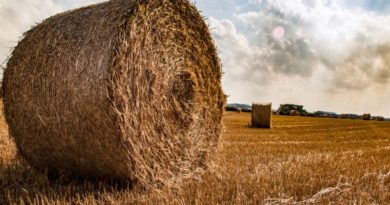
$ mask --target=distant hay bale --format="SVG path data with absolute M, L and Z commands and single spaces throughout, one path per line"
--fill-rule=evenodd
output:
M 252 127 L 263 128 L 272 128 L 272 105 L 271 103 L 267 104 L 263 104 L 253 103 L 252 106 Z
M 295 110 L 291 110 L 289 113 L 290 116 L 298 116 L 301 114 L 299 112 Z
M 51 171 L 67 171 L 83 175 L 124 180 L 149 186 L 158 184 L 175 185 L 185 177 L 190 177 L 206 168 L 210 157 L 215 151 L 221 130 L 221 121 L 225 99 L 220 83 L 221 77 L 221 68 L 215 47 L 206 24 L 194 6 L 188 0 L 113 0 L 108 2 L 102 3 L 60 14 L 50 18 L 26 33 L 23 39 L 15 49 L 9 61 L 4 75 L 5 103 L 5 115 L 19 151 L 34 167 Z
M 363 114 L 362 119 L 365 120 L 371 120 L 371 114 Z
M 241 113 L 242 111 L 242 109 L 241 108 L 237 108 L 236 112 Z
M 348 119 L 349 117 L 349 115 L 347 114 L 341 114 L 340 117 L 342 119 Z

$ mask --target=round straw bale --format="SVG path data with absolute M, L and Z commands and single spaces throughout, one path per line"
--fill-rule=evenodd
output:
M 187 0 L 114 0 L 59 14 L 44 21 L 39 25 L 27 32 L 14 50 L 6 69 L 4 77 L 5 111 L 6 119 L 20 152 L 33 167 L 53 171 L 68 171 L 82 175 L 113 178 L 149 185 L 162 184 L 174 185 L 185 177 L 190 177 L 207 167 L 208 160 L 215 150 L 221 130 L 221 121 L 225 99 L 220 83 L 221 77 L 221 68 L 215 47 L 206 24 L 194 6 Z

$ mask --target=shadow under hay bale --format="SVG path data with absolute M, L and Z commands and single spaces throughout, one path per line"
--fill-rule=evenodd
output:
M 139 183 L 148 187 L 160 184 L 175 186 L 185 177 L 190 177 L 202 171 L 215 151 L 221 130 L 221 121 L 225 99 L 220 83 L 221 77 L 221 69 L 216 50 L 207 26 L 194 6 L 186 0 L 133 0 L 113 0 L 106 2 L 59 14 L 44 21 L 39 25 L 27 32 L 12 54 L 4 74 L 4 94 L 5 114 L 11 134 L 15 140 L 19 151 L 31 165 L 39 169 L 54 171 L 64 170 L 82 175 L 117 179 Z
M 272 128 L 272 105 L 271 103 L 267 104 L 263 104 L 253 103 L 252 106 L 252 127 L 257 128 Z

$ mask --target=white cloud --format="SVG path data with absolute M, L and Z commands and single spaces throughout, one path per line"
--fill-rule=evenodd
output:
M 379 99 L 369 106 L 376 111 L 383 111 L 388 104 L 379 100 L 385 99 L 390 100 L 390 94 L 380 95 L 371 94 L 374 88 L 389 91 L 390 69 L 390 16 L 386 16 L 376 13 L 359 10 L 347 9 L 339 1 L 327 0 L 288 0 L 263 0 L 261 8 L 257 11 L 249 11 L 238 14 L 231 20 L 224 19 L 220 20 L 214 18 L 210 20 L 211 26 L 217 28 L 212 32 L 221 51 L 221 56 L 225 72 L 224 86 L 227 93 L 231 94 L 231 101 L 240 101 L 249 102 L 255 98 L 270 99 L 277 102 L 282 102 L 290 99 L 314 107 L 328 107 L 342 112 L 348 108 L 342 106 L 344 101 L 342 93 L 356 99 L 362 96 L 368 96 L 372 99 Z M 278 39 L 272 36 L 274 29 L 280 26 L 285 29 L 285 35 L 283 39 Z M 330 95 L 338 103 L 323 103 Z M 349 104 L 349 109 L 361 110 L 362 103 L 356 106 Z

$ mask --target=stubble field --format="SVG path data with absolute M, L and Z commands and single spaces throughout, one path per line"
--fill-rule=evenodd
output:
M 64 176 L 51 181 L 43 174 L 34 170 L 16 154 L 16 148 L 8 135 L 7 126 L 1 114 L 0 119 L 0 204 L 328 204 L 332 202 L 336 204 L 390 204 L 390 123 L 384 122 L 315 118 L 274 116 L 274 130 L 248 128 L 251 114 L 227 112 L 224 117 L 225 130 L 221 138 L 218 150 L 209 171 L 200 178 L 183 182 L 183 188 L 179 190 L 162 188 L 160 192 L 141 191 L 128 185 L 71 178 Z

